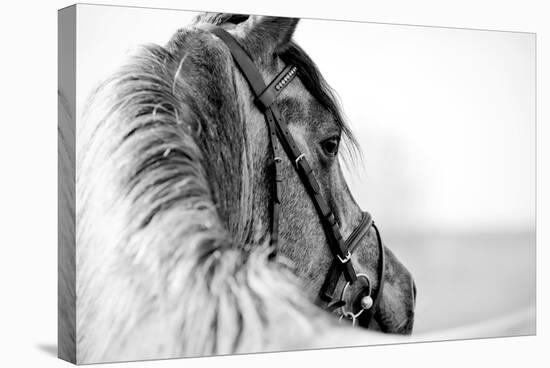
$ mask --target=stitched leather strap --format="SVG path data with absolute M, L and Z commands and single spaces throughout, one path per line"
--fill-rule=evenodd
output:
M 379 276 L 379 280 L 376 294 L 372 296 L 374 303 L 371 308 L 362 313 L 359 317 L 362 326 L 367 328 L 375 314 L 378 310 L 385 283 L 385 257 L 383 244 L 379 230 L 368 212 L 363 212 L 362 218 L 359 224 L 348 238 L 346 242 L 349 248 L 352 253 L 362 240 L 369 232 L 371 228 L 375 230 L 376 238 L 378 246 L 378 266 L 377 271 Z M 346 301 L 342 300 L 333 301 L 334 292 L 341 273 L 336 260 L 331 265 L 321 289 L 319 297 L 325 302 L 329 303 L 327 309 L 332 311 L 344 305 Z
M 211 24 L 202 24 L 200 27 L 206 31 L 213 33 L 225 43 L 229 49 L 236 63 L 248 82 L 255 96 L 259 96 L 266 87 L 264 80 L 248 54 L 233 37 L 233 36 L 222 28 Z
M 320 290 L 319 298 L 323 301 L 329 303 L 333 301 L 334 293 L 341 274 L 341 270 L 339 266 L 339 260 L 334 259 L 327 273 L 327 275 Z M 366 211 L 362 213 L 361 220 L 350 235 L 346 240 L 346 245 L 350 253 L 353 253 L 355 249 L 361 242 L 366 235 L 367 235 L 373 224 L 371 215 Z
M 271 255 L 274 256 L 277 251 L 279 232 L 278 230 L 279 226 L 279 221 L 281 197 L 282 178 L 280 165 L 282 160 L 282 153 L 277 138 L 276 132 L 277 130 L 275 121 L 271 109 L 267 109 L 265 115 L 268 127 L 268 133 L 273 156 L 272 168 L 274 180 L 272 190 L 272 212 L 271 235 L 270 243 L 272 247 L 272 251 Z

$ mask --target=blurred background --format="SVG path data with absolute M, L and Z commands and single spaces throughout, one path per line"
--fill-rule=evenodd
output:
M 453 336 L 474 337 L 514 334 L 533 334 L 535 330 L 535 35 L 529 34 L 343 22 L 304 21 L 296 38 L 317 62 L 332 86 L 338 92 L 345 112 L 363 150 L 363 160 L 356 166 L 348 167 L 347 176 L 353 192 L 361 206 L 373 214 L 387 244 L 414 275 L 418 289 L 415 333 L 453 330 Z
M 418 289 L 415 334 L 419 338 L 459 338 L 535 334 L 535 34 L 302 19 L 294 38 L 310 55 L 339 96 L 345 114 L 362 148 L 363 158 L 354 164 L 346 165 L 345 174 L 358 204 L 373 214 L 385 242 L 414 275 Z M 93 86 L 110 73 L 139 45 L 150 42 L 164 44 L 177 29 L 185 26 L 196 13 L 180 11 L 79 5 L 77 43 L 77 116 Z

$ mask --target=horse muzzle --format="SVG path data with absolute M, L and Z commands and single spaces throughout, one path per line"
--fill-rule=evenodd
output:
M 391 261 L 393 266 L 389 271 L 388 277 L 383 289 L 378 308 L 374 312 L 374 316 L 373 320 L 377 326 L 372 326 L 373 329 L 379 328 L 383 332 L 409 335 L 413 331 L 417 290 L 414 280 L 411 274 L 395 257 L 386 247 L 386 254 L 388 259 L 393 258 Z M 362 325 L 360 318 L 359 325 Z
M 414 322 L 414 312 L 416 300 L 416 286 L 411 274 L 388 249 L 384 248 L 385 257 L 389 265 L 385 270 L 387 275 L 380 291 L 380 283 L 374 285 L 372 282 L 373 278 L 364 273 L 359 273 L 356 281 L 353 285 L 345 284 L 339 297 L 345 304 L 339 308 L 338 313 L 341 320 L 349 320 L 353 325 L 389 333 L 402 334 L 412 334 Z

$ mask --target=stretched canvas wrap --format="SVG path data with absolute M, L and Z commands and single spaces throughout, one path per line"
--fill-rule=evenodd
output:
M 76 4 L 59 11 L 59 169 L 59 357 L 78 364 L 458 339 L 535 334 L 535 34 L 523 33 L 154 9 Z

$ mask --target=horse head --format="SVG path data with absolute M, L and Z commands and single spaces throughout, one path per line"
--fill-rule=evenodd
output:
M 76 200 L 66 202 L 76 205 L 76 278 L 65 268 L 61 274 L 76 279 L 77 326 L 73 342 L 78 348 L 78 363 L 281 350 L 327 346 L 363 343 L 358 336 L 322 310 L 328 305 L 318 297 L 334 258 L 324 225 L 296 169 L 297 160 L 281 153 L 278 174 L 281 178 L 277 254 L 273 253 L 273 158 L 266 118 L 226 44 L 204 26 L 216 24 L 230 34 L 244 49 L 266 83 L 274 79 L 286 65 L 295 65 L 297 72 L 274 101 L 296 145 L 311 167 L 321 196 L 344 240 L 366 219 L 348 189 L 340 165 L 340 146 L 354 147 L 354 139 L 327 84 L 308 55 L 292 41 L 297 19 L 218 14 L 199 15 L 192 25 L 176 32 L 166 45 L 146 45 L 93 92 L 77 128 L 76 171 Z M 379 240 L 376 226 L 366 226 L 349 259 L 344 255 L 347 266 L 360 276 L 348 287 L 343 276 L 334 283 L 335 294 L 345 289 L 342 301 L 348 313 L 359 314 L 366 285 L 379 304 L 374 312 L 375 327 L 387 332 L 409 333 L 412 329 L 415 291 L 411 274 Z M 368 325 L 364 312 L 357 320 L 363 326 Z M 379 272 L 380 260 L 385 260 L 383 272 Z M 382 275 L 386 282 L 382 289 L 379 284 Z
M 287 65 L 297 66 L 297 77 L 282 90 L 275 101 L 281 116 L 301 153 L 306 157 L 318 181 L 322 197 L 331 210 L 344 239 L 348 238 L 362 221 L 364 214 L 355 201 L 343 176 L 340 157 L 340 147 L 347 143 L 349 152 L 357 149 L 357 143 L 345 122 L 333 94 L 314 63 L 292 39 L 298 20 L 293 18 L 208 14 L 196 18 L 196 25 L 214 23 L 229 32 L 245 50 L 267 83 L 275 79 Z M 337 278 L 338 284 L 333 286 L 342 297 L 338 302 L 346 306 L 334 309 L 342 316 L 358 316 L 359 325 L 368 326 L 370 322 L 369 313 L 361 314 L 363 297 L 367 288 L 371 295 L 378 295 L 379 282 L 383 277 L 386 281 L 377 301 L 373 327 L 385 332 L 410 333 L 413 325 L 416 288 L 411 274 L 387 247 L 378 246 L 381 239 L 372 225 L 351 253 L 351 260 L 360 278 L 348 287 L 343 277 Z M 301 278 L 311 300 L 326 308 L 328 302 L 318 297 L 334 260 L 321 219 L 295 168 L 295 162 L 283 153 L 279 176 L 282 176 L 278 250 L 281 255 L 291 260 L 295 273 Z M 207 31 L 203 37 L 224 56 L 220 62 L 230 69 L 233 76 L 246 121 L 245 132 L 246 149 L 253 157 L 248 164 L 249 183 L 252 188 L 252 218 L 246 221 L 255 237 L 265 238 L 274 235 L 269 233 L 271 220 L 269 206 L 275 200 L 270 189 L 275 179 L 269 169 L 273 155 L 270 148 L 268 128 L 264 114 L 254 102 L 255 97 L 225 44 L 217 37 Z M 246 218 L 245 214 L 228 209 L 226 217 L 229 224 L 236 213 Z M 385 263 L 383 271 L 379 268 L 381 256 Z

